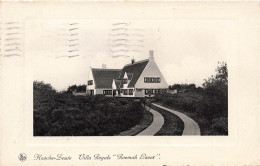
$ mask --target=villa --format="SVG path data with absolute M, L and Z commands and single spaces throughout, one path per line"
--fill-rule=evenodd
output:
M 154 59 L 153 51 L 149 51 L 149 59 L 144 60 L 135 62 L 133 59 L 131 63 L 126 65 L 121 69 L 107 69 L 104 64 L 101 68 L 90 68 L 89 76 L 88 80 L 87 89 L 87 94 L 92 95 L 102 94 L 107 96 L 116 97 L 137 97 L 135 98 L 144 97 L 151 97 L 157 94 L 166 93 L 168 88 L 168 84 L 160 71 Z

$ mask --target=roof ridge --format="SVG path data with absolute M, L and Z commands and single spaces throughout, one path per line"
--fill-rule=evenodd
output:
M 133 63 L 132 65 L 132 63 L 124 65 L 127 66 L 133 65 L 144 62 L 149 61 L 149 59 L 145 59 L 145 60 L 138 61 Z

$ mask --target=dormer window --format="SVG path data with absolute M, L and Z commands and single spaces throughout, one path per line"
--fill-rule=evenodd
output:
M 123 84 L 127 84 L 128 80 L 127 79 L 123 79 Z
M 88 83 L 88 85 L 93 85 L 93 80 L 89 80 Z

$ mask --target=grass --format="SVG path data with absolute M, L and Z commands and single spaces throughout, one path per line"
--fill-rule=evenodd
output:
M 151 124 L 153 120 L 153 116 L 152 113 L 147 110 L 145 110 L 144 113 L 143 117 L 140 121 L 140 123 L 139 123 L 128 130 L 122 132 L 117 135 L 118 136 L 134 136 L 141 132 L 145 129 Z
M 154 135 L 156 136 L 181 136 L 184 128 L 184 124 L 182 120 L 177 116 L 165 110 L 160 108 L 153 105 L 150 105 L 152 109 L 153 109 L 159 112 L 164 118 L 164 124 L 160 130 Z

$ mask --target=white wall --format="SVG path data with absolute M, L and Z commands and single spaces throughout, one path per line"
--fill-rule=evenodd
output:
M 129 79 L 126 84 L 123 84 L 123 89 L 127 89 L 128 87 L 128 85 L 130 81 Z M 126 72 L 125 71 L 123 79 L 128 79 Z
M 91 67 L 90 69 L 88 78 L 88 82 L 89 80 L 93 80 L 93 85 L 87 85 L 87 90 L 94 90 L 95 88 L 95 84 L 92 72 Z
M 94 95 L 95 93 L 95 95 L 99 94 L 103 94 L 103 90 L 112 90 L 112 91 L 114 90 L 112 89 L 108 89 L 110 88 L 106 89 L 95 89 Z M 113 91 L 112 93 L 112 95 L 105 95 L 111 97 L 113 96 L 113 95 Z
M 141 90 L 136 91 L 138 90 L 135 90 L 135 97 L 144 97 L 144 90 L 143 89 Z
M 114 78 L 112 84 L 112 89 L 116 89 L 116 86 Z
M 140 76 L 135 86 L 135 88 L 144 89 L 164 89 L 168 88 L 168 85 L 165 79 L 160 71 L 153 58 L 150 58 L 149 61 L 144 70 Z M 144 77 L 159 77 L 161 78 L 161 82 L 159 83 L 145 83 L 144 81 Z
M 86 96 L 86 93 L 79 93 L 73 92 L 73 95 L 76 96 Z

